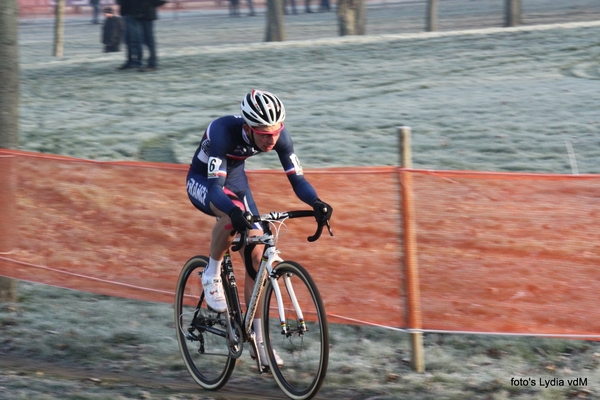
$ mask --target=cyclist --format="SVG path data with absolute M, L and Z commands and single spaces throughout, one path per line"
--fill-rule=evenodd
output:
M 217 221 L 212 230 L 209 262 L 203 274 L 202 282 L 207 305 L 217 312 L 225 312 L 226 306 L 221 277 L 221 261 L 232 244 L 235 233 L 249 229 L 251 235 L 262 235 L 260 224 L 250 224 L 246 217 L 250 214 L 259 215 L 258 210 L 252 195 L 244 169 L 246 159 L 254 155 L 275 150 L 297 197 L 315 210 L 315 217 L 319 223 L 325 223 L 332 216 L 332 207 L 319 199 L 313 186 L 305 179 L 298 157 L 294 153 L 291 137 L 283 123 L 286 115 L 284 106 L 278 97 L 267 91 L 253 90 L 246 94 L 241 103 L 241 114 L 223 116 L 212 121 L 207 128 L 193 157 L 187 177 L 188 196 L 193 205 L 204 213 L 216 217 Z M 251 295 L 255 277 L 262 255 L 262 246 L 246 246 L 240 253 L 246 266 L 246 275 L 244 293 L 247 305 Z M 268 360 L 264 351 L 260 321 L 261 315 L 257 312 L 253 325 L 262 365 L 268 366 Z

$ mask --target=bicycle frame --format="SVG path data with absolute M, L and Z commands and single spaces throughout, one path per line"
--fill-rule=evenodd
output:
M 270 278 L 276 296 L 279 316 L 281 323 L 282 334 L 287 334 L 285 310 L 279 285 L 274 273 L 274 264 L 283 261 L 275 244 L 275 237 L 272 233 L 268 222 L 263 222 L 263 228 L 264 234 L 259 236 L 252 236 L 244 240 L 247 244 L 261 244 L 265 247 L 248 306 L 244 319 L 238 318 L 236 322 L 242 326 L 243 341 L 249 341 L 256 351 L 256 343 L 252 331 L 252 326 L 258 305 L 265 287 L 266 280 Z M 289 277 L 284 277 L 285 286 L 291 299 L 302 330 L 307 331 L 302 311 L 296 297 Z M 228 252 L 224 264 L 224 269 L 227 280 L 231 289 L 236 287 L 231 260 Z M 228 310 L 229 315 L 233 313 L 234 318 L 240 316 L 241 308 L 237 291 L 232 289 L 229 296 L 234 304 L 228 305 L 234 310 Z M 231 318 L 228 318 L 228 340 L 230 348 L 236 348 L 240 343 L 240 339 L 231 323 Z M 256 357 L 260 372 L 262 369 L 260 362 L 260 357 Z M 242 349 L 238 348 L 234 355 L 241 354 Z

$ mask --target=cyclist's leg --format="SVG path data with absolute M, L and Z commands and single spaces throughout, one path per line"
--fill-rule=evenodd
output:
M 231 197 L 231 192 L 234 193 L 238 200 L 244 205 L 239 207 L 250 212 L 254 215 L 259 215 L 259 211 L 254 200 L 245 171 L 241 166 L 228 173 L 227 181 L 225 187 L 226 193 Z M 245 251 L 248 249 L 244 248 L 239 252 L 246 266 L 246 262 L 251 260 L 254 271 L 257 271 L 261 260 L 264 246 L 256 246 L 250 251 Z M 254 278 L 248 275 L 246 270 L 244 290 L 244 297 L 247 305 L 251 296 L 254 283 Z M 257 222 L 252 230 L 250 231 L 250 235 L 262 235 L 262 228 Z M 260 317 L 259 313 L 256 317 Z
M 207 182 L 207 178 L 190 170 L 187 180 L 187 188 L 188 196 L 193 205 L 205 214 L 217 217 L 217 221 L 213 227 L 210 248 L 210 256 L 208 264 L 203 272 L 202 283 L 204 287 L 206 300 L 210 307 L 216 311 L 221 312 L 225 311 L 227 307 L 221 280 L 221 262 L 225 253 L 231 245 L 233 238 L 231 231 L 231 221 L 227 215 L 212 205 L 207 199 L 208 187 Z
M 231 245 L 233 240 L 231 222 L 229 216 L 215 207 L 207 200 L 208 188 L 208 178 L 200 174 L 197 174 L 190 170 L 187 177 L 187 187 L 188 197 L 192 204 L 202 212 L 208 215 L 217 217 L 217 221 L 214 226 L 212 232 L 210 248 L 210 255 L 213 262 L 209 262 L 208 269 L 216 268 L 220 270 L 220 262 Z M 236 195 L 229 191 L 230 196 L 237 205 L 244 209 L 244 204 L 238 199 Z M 215 261 L 219 261 L 218 265 L 213 265 Z M 221 271 L 215 271 L 216 276 Z
M 264 246 L 262 245 L 257 245 L 248 251 L 247 252 L 245 247 L 240 253 L 245 265 L 248 265 L 248 261 L 250 261 L 254 271 L 257 272 L 261 262 Z M 248 210 L 254 215 L 258 215 L 259 212 L 249 188 L 248 187 L 244 194 L 240 197 L 246 208 Z M 246 304 L 249 304 L 254 284 L 254 276 L 250 276 L 248 272 L 248 268 L 246 268 L 245 282 L 244 289 L 244 293 Z M 260 235 L 263 233 L 259 226 L 256 224 L 255 229 L 251 230 L 251 235 Z M 255 318 L 260 318 L 260 308 L 257 308 Z
M 228 215 L 217 209 L 211 202 L 210 206 L 211 210 L 218 219 L 213 228 L 210 249 L 210 257 L 216 260 L 222 260 L 227 250 L 230 248 L 233 241 L 234 235 L 232 235 L 232 228 L 231 221 Z

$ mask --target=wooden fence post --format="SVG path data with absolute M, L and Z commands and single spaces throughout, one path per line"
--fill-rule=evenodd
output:
M 400 173 L 402 197 L 402 213 L 404 256 L 404 265 L 407 317 L 407 328 L 421 330 L 422 324 L 416 242 L 416 232 L 412 186 L 412 174 L 403 170 Z M 412 165 L 411 140 L 411 127 L 402 126 L 398 128 L 400 144 L 401 167 L 411 169 Z M 412 365 L 415 370 L 420 373 L 424 372 L 425 368 L 423 349 L 423 338 L 421 332 L 411 332 L 412 354 Z

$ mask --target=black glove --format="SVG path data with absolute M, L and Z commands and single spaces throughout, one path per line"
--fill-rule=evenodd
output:
M 324 223 L 331 218 L 333 210 L 331 206 L 317 198 L 312 204 L 315 213 L 315 217 L 318 223 Z
M 234 229 L 239 232 L 245 232 L 246 229 L 252 229 L 253 227 L 249 219 L 251 219 L 251 213 L 247 211 L 243 212 L 239 207 L 235 207 L 229 214 Z

